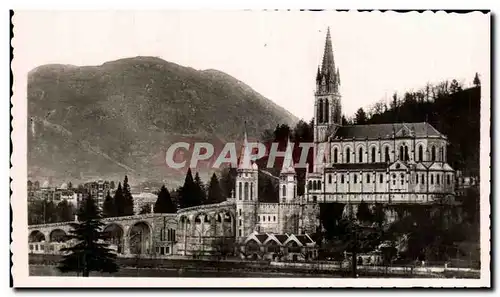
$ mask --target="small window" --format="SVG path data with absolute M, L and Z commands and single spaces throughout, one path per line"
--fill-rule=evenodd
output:
M 450 185 L 451 184 L 451 180 L 450 175 L 447 175 L 447 184 Z
M 420 175 L 416 174 L 415 179 L 416 184 L 420 183 L 419 182 L 419 176 Z
M 440 174 L 436 174 L 436 184 L 439 185 L 440 183 Z
M 392 177 L 393 181 L 393 185 L 395 185 L 396 181 L 396 176 L 395 173 Z
M 258 221 L 259 223 L 261 219 L 259 215 L 258 217 Z
M 328 183 L 331 184 L 332 182 L 332 177 L 330 173 L 328 176 Z
M 264 215 L 263 218 L 264 223 L 266 218 Z
M 170 247 L 166 246 L 168 247 L 165 247 L 165 254 L 170 254 Z
M 273 216 L 273 221 L 276 221 L 276 216 Z
M 368 174 L 367 173 L 366 178 L 367 183 L 370 183 L 370 174 Z
M 242 220 L 240 218 L 239 222 L 239 226 L 242 226 Z
M 430 183 L 431 185 L 434 184 L 434 176 L 432 173 L 430 176 Z
M 239 216 L 241 216 L 241 209 L 239 209 Z
M 357 176 L 358 175 L 354 174 L 354 183 L 357 183 Z
M 343 185 L 344 181 L 344 174 L 341 174 L 341 182 Z
M 270 216 L 268 216 L 268 220 L 270 223 L 271 219 Z
M 239 229 L 239 234 L 240 238 L 242 235 L 242 231 L 243 230 Z
M 379 179 L 381 184 L 382 182 L 383 184 L 383 174 L 380 174 Z
M 423 173 L 421 176 L 421 183 L 424 184 L 425 184 L 425 176 Z

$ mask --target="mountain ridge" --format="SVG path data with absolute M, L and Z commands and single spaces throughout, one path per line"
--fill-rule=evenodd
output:
M 97 66 L 79 66 L 63 64 L 50 64 L 38 66 L 30 71 L 28 77 L 28 163 L 29 179 L 77 180 L 84 179 L 81 174 L 121 180 L 130 168 L 137 171 L 131 178 L 167 182 L 181 172 L 165 169 L 164 155 L 166 147 L 176 141 L 208 141 L 220 145 L 228 141 L 241 141 L 246 120 L 249 135 L 257 137 L 266 129 L 272 129 L 278 124 L 284 123 L 292 125 L 298 121 L 297 117 L 232 76 L 216 69 L 197 70 L 153 57 L 133 57 L 106 62 Z

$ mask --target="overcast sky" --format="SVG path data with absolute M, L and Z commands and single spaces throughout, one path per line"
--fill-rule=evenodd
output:
M 327 27 L 330 25 L 335 61 L 340 70 L 343 112 L 351 117 L 360 106 L 365 108 L 382 99 L 389 100 L 393 92 L 423 87 L 426 83 L 455 78 L 469 85 L 475 73 L 489 71 L 489 17 L 477 12 L 465 15 L 439 13 L 407 13 L 283 12 L 236 12 L 232 11 L 210 12 L 109 12 L 17 12 L 14 21 L 18 26 L 20 45 L 15 50 L 23 62 L 21 73 L 43 64 L 54 63 L 81 65 L 98 65 L 111 60 L 136 56 L 156 56 L 168 61 L 198 69 L 214 68 L 225 72 L 244 82 L 266 97 L 281 105 L 300 118 L 308 120 L 313 116 L 315 74 L 322 57 Z

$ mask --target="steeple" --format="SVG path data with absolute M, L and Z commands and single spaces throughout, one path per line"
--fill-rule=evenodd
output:
M 332 80 L 335 75 L 335 65 L 334 61 L 332 44 L 331 39 L 330 30 L 328 26 L 327 33 L 325 44 L 324 52 L 321 71 L 323 75 L 328 75 Z

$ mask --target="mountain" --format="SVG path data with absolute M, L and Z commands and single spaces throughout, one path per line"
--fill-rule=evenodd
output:
M 287 111 L 228 74 L 215 70 L 197 70 L 172 63 L 153 57 L 135 57 L 105 63 L 99 66 L 45 65 L 33 69 L 28 76 L 28 174 L 30 179 L 43 181 L 51 178 L 54 183 L 70 180 L 81 182 L 98 178 L 121 180 L 126 173 L 132 182 L 153 181 L 176 183 L 184 178 L 185 168 L 179 171 L 166 167 L 165 156 L 167 148 L 176 141 L 192 142 L 197 141 L 209 142 L 219 147 L 230 141 L 242 141 L 245 123 L 248 135 L 258 138 L 265 129 L 273 129 L 279 124 L 294 124 L 299 120 Z M 209 168 L 200 168 L 201 173 L 208 174 Z

